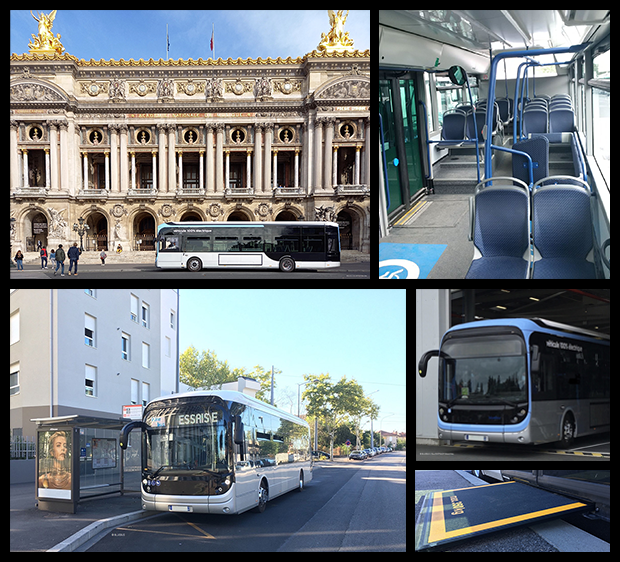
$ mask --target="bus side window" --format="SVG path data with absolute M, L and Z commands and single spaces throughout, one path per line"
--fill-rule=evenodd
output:
M 180 251 L 179 240 L 178 235 L 164 235 L 160 237 L 160 252 L 173 251 Z

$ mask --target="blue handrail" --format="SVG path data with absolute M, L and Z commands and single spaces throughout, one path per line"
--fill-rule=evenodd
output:
M 591 43 L 587 42 L 579 45 L 575 45 L 567 47 L 560 47 L 544 49 L 523 50 L 499 53 L 492 59 L 489 83 L 489 91 L 487 104 L 487 108 L 494 106 L 497 68 L 499 61 L 508 58 L 530 57 L 548 54 L 571 53 L 579 52 L 587 47 Z M 491 154 L 493 123 L 493 112 L 487 111 L 485 127 L 488 135 L 490 131 L 491 138 L 487 138 L 485 142 L 485 179 L 492 177 L 492 169 Z

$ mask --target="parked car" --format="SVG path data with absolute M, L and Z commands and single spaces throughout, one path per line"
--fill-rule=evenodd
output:
M 351 452 L 349 456 L 349 460 L 363 460 L 367 458 L 367 454 L 362 451 L 358 450 L 355 450 Z

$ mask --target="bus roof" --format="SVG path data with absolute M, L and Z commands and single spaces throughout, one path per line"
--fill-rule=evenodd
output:
M 338 223 L 323 221 L 250 221 L 233 221 L 215 222 L 193 221 L 185 222 L 169 222 L 159 225 L 158 230 L 168 227 L 202 227 L 206 228 L 238 226 L 241 227 L 263 227 L 267 225 L 294 226 L 322 226 L 326 225 L 338 227 Z
M 308 426 L 306 421 L 292 414 L 249 396 L 241 392 L 229 390 L 210 390 L 206 391 L 195 391 L 169 395 L 159 397 L 149 402 L 147 408 L 153 403 L 164 400 L 174 400 L 190 398 L 216 396 L 227 402 L 235 402 L 263 410 L 278 416 L 292 422 Z
M 504 319 L 483 320 L 456 325 L 449 329 L 446 333 L 457 330 L 477 327 L 498 326 L 512 325 L 526 331 L 530 332 L 544 328 L 544 331 L 553 332 L 559 335 L 564 335 L 568 334 L 609 341 L 610 335 L 553 321 L 540 318 L 502 318 Z

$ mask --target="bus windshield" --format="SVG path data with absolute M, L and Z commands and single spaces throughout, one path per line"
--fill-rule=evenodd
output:
M 439 386 L 439 401 L 454 403 L 501 404 L 514 405 L 527 400 L 527 384 L 525 352 L 523 338 L 513 335 L 497 335 L 480 337 L 454 338 L 444 343 L 441 350 L 446 354 L 441 358 L 442 364 Z
M 149 471 L 152 477 L 171 471 L 189 471 L 226 473 L 231 471 L 227 450 L 227 429 L 222 410 L 211 405 L 200 407 L 196 406 L 183 407 L 166 407 L 155 409 L 148 413 L 146 422 L 149 427 L 145 436 L 145 469 Z

